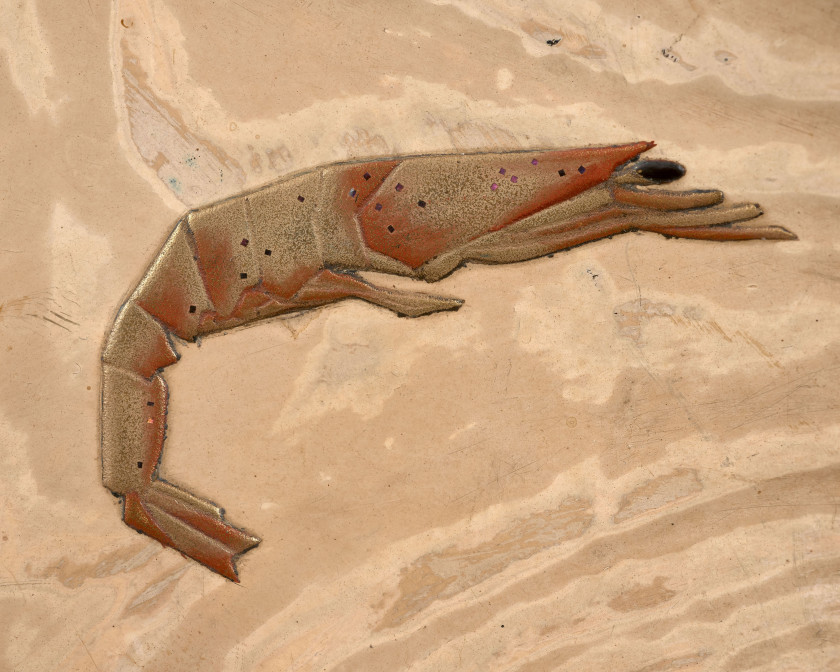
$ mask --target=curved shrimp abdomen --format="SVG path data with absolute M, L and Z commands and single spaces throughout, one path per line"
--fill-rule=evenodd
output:
M 206 330 L 208 316 L 217 315 L 217 309 L 202 271 L 196 240 L 189 225 L 190 214 L 180 221 L 135 291 L 123 307 L 107 340 L 103 355 L 102 424 L 102 454 L 103 482 L 108 489 L 124 498 L 123 516 L 126 524 L 186 554 L 236 582 L 235 556 L 258 544 L 258 539 L 226 523 L 221 508 L 160 479 L 157 472 L 165 437 L 168 393 L 161 371 L 178 360 L 172 336 L 191 341 Z
M 183 220 L 176 227 L 135 291 L 121 309 L 103 350 L 102 442 L 103 482 L 113 493 L 122 494 L 142 487 L 153 480 L 164 439 L 167 397 L 167 387 L 159 371 L 179 359 L 171 338 L 173 334 L 192 341 L 197 333 L 201 313 L 212 308 L 196 265 L 189 233 Z

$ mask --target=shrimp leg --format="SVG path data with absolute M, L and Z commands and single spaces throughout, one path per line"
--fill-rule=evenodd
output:
M 461 299 L 383 288 L 369 283 L 350 273 L 325 270 L 318 274 L 304 285 L 294 298 L 302 303 L 319 305 L 346 298 L 357 298 L 391 310 L 402 316 L 415 317 L 439 311 L 456 310 L 464 303 Z
M 735 229 L 724 225 L 757 217 L 762 213 L 754 205 L 691 213 L 685 213 L 682 220 L 670 214 L 660 218 L 637 209 L 625 208 L 606 209 L 557 226 L 525 232 L 504 232 L 493 239 L 485 239 L 465 247 L 462 253 L 465 261 L 492 263 L 508 263 L 528 260 L 582 244 L 634 230 L 652 231 L 676 237 L 699 237 L 695 235 L 684 236 L 684 231 L 694 235 L 702 231 L 711 240 L 732 240 L 762 238 L 777 235 L 776 231 L 767 227 Z

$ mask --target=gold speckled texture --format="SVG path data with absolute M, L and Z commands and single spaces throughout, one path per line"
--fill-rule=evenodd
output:
M 290 298 L 321 264 L 321 255 L 313 224 L 319 219 L 318 209 L 321 205 L 321 171 L 315 170 L 282 182 L 275 187 L 258 191 L 247 197 L 248 208 L 255 249 L 264 251 L 258 256 L 262 281 L 266 289 L 284 298 Z M 273 251 L 270 256 L 263 253 L 267 249 Z
M 103 363 L 111 365 L 149 379 L 157 370 L 173 364 L 177 361 L 177 354 L 173 346 L 168 329 L 133 301 L 129 301 L 122 307 L 108 336 L 103 352 Z
M 531 2 L 447 0 L 409 2 L 201 3 L 183 0 L 47 3 L 24 0 L 0 11 L 2 158 L 0 162 L 0 434 L 4 458 L 0 489 L 0 669 L 35 671 L 501 670 L 736 671 L 830 670 L 838 666 L 840 536 L 837 525 L 840 294 L 837 241 L 840 72 L 837 7 L 831 2 Z M 184 357 L 165 372 L 172 392 L 163 473 L 227 508 L 226 517 L 265 540 L 241 559 L 239 586 L 124 526 L 118 501 L 101 484 L 99 408 L 103 343 L 116 315 L 184 212 L 313 166 L 374 156 L 615 144 L 654 139 L 653 157 L 678 160 L 689 169 L 678 188 L 720 188 L 731 202 L 760 203 L 766 214 L 754 222 L 788 227 L 799 241 L 714 243 L 631 233 L 519 265 L 469 265 L 427 289 L 466 300 L 460 311 L 408 320 L 355 300 L 176 346 Z M 376 284 L 407 289 L 416 283 L 370 274 Z
M 193 340 L 198 332 L 199 321 L 204 312 L 215 310 L 209 297 L 197 264 L 197 251 L 187 222 L 182 220 L 176 227 L 157 256 L 130 300 L 163 324 L 167 330 L 183 340 Z
M 120 494 L 136 489 L 144 478 L 148 480 L 156 468 L 164 439 L 167 396 L 166 384 L 158 374 L 147 380 L 134 373 L 106 364 L 103 368 L 102 393 L 103 401 L 102 418 L 102 454 L 103 482 L 110 491 Z
M 187 221 L 194 240 L 198 266 L 201 270 L 205 288 L 216 312 L 221 316 L 227 316 L 234 312 L 242 292 L 258 283 L 260 278 L 260 264 L 257 249 L 248 220 L 245 199 L 229 199 L 220 203 L 189 212 Z

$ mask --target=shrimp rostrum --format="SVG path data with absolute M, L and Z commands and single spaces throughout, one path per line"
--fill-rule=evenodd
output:
M 227 523 L 222 508 L 160 478 L 159 465 L 165 438 L 168 394 L 162 371 L 179 360 L 175 344 L 281 314 L 305 310 L 351 297 L 412 317 L 460 308 L 461 299 L 379 287 L 358 274 L 373 270 L 435 283 L 466 262 L 507 263 L 524 261 L 629 231 L 647 231 L 675 237 L 722 241 L 757 239 L 791 240 L 797 237 L 782 227 L 744 224 L 762 214 L 756 204 L 723 205 L 724 194 L 716 190 L 671 191 L 654 188 L 682 177 L 685 168 L 673 161 L 639 159 L 654 143 L 644 142 L 608 147 L 400 157 L 328 165 L 293 175 L 255 190 L 189 212 L 182 217 L 140 283 L 120 310 L 103 351 L 102 458 L 104 485 L 122 500 L 125 523 L 237 582 L 236 557 L 259 543 L 258 539 Z

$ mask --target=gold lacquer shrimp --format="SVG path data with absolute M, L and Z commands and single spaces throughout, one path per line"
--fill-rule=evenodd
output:
M 683 176 L 683 166 L 671 161 L 638 159 L 654 145 L 651 141 L 606 147 L 398 157 L 334 164 L 305 171 L 183 215 L 138 286 L 119 311 L 103 352 L 102 426 L 103 484 L 124 501 L 124 522 L 237 582 L 236 557 L 259 543 L 258 539 L 227 523 L 221 508 L 160 478 L 159 465 L 165 437 L 168 394 L 162 371 L 179 360 L 175 344 L 267 318 L 355 297 L 409 317 L 460 308 L 461 299 L 376 286 L 357 274 L 373 270 L 435 283 L 466 262 L 503 264 L 533 259 L 588 242 L 635 230 L 716 241 L 759 239 L 791 240 L 797 237 L 783 227 L 742 225 L 761 214 L 758 204 L 722 205 L 724 195 L 718 190 L 670 191 L 649 188 Z

